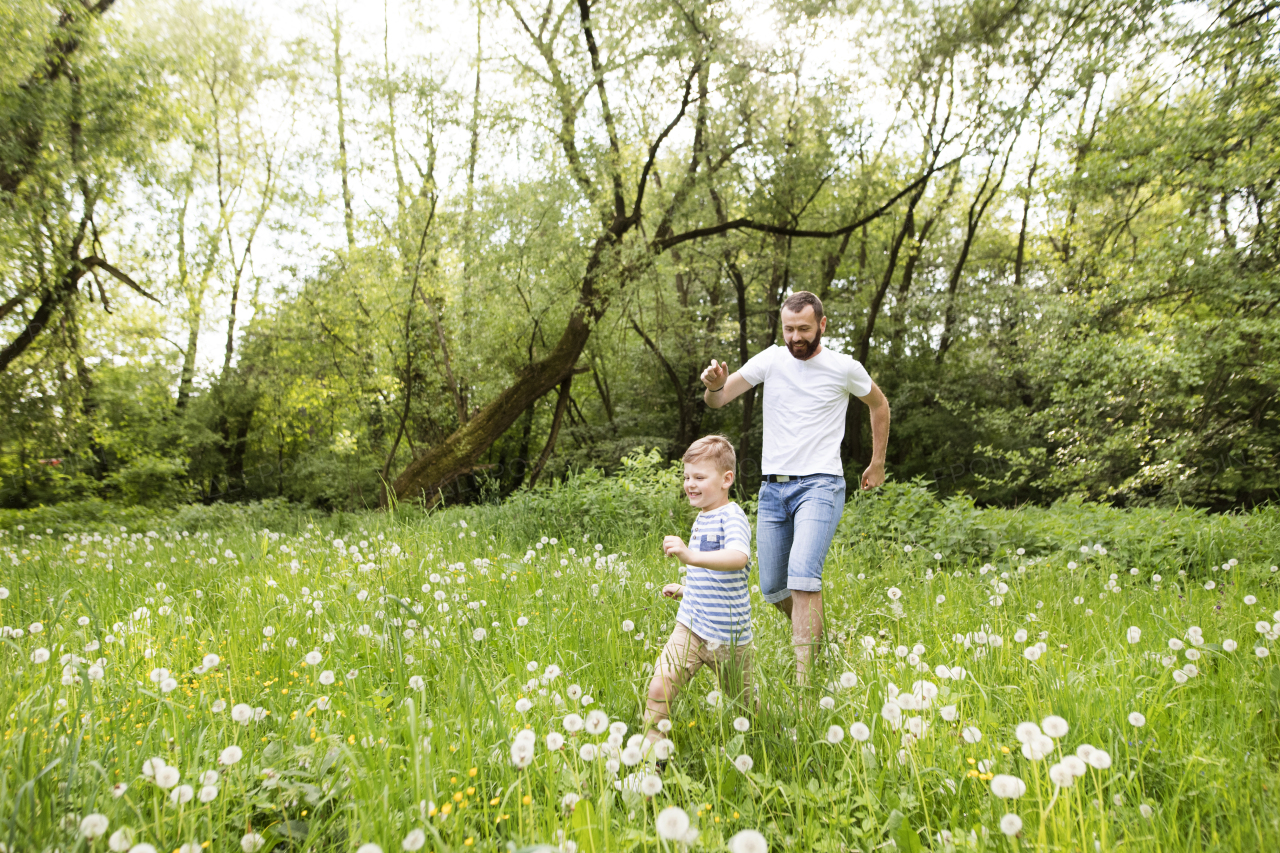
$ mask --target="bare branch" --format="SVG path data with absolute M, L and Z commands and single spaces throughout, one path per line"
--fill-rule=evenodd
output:
M 740 218 L 693 230 L 652 242 L 651 247 L 659 252 L 688 241 L 738 230 L 749 230 L 789 237 L 814 238 L 829 238 L 843 236 L 873 221 L 929 180 L 933 174 L 950 166 L 955 159 L 940 166 L 932 167 L 868 214 L 843 227 L 832 230 L 821 230 L 801 229 L 756 222 L 747 218 Z
M 90 256 L 81 259 L 81 263 L 87 268 L 98 268 L 109 274 L 141 295 L 154 302 L 160 303 L 159 299 L 150 293 L 125 273 L 100 257 Z

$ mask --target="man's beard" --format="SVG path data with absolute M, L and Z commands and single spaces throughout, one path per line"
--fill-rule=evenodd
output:
M 802 339 L 798 339 L 792 342 L 786 344 L 792 356 L 800 360 L 806 360 L 812 356 L 817 350 L 820 344 L 823 333 L 819 330 L 812 341 L 806 341 Z

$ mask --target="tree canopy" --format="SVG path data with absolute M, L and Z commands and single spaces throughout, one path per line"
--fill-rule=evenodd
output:
M 9 57 L 0 82 L 0 505 L 23 506 L 95 495 L 136 503 L 286 497 L 324 507 L 492 500 L 584 467 L 611 468 L 637 446 L 677 458 L 696 436 L 720 430 L 737 444 L 744 488 L 758 476 L 761 420 L 755 392 L 721 411 L 703 406 L 699 372 L 714 357 L 735 367 L 779 339 L 778 306 L 790 291 L 817 292 L 830 318 L 825 343 L 862 360 L 893 404 L 889 473 L 997 505 L 1080 496 L 1124 505 L 1175 501 L 1220 509 L 1270 500 L 1280 484 L 1277 156 L 1278 11 L 1265 2 L 1033 0 L 897 3 L 590 2 L 362 5 L 331 0 L 271 18 L 200 0 L 15 2 L 0 11 Z M 870 454 L 864 407 L 852 404 L 842 457 L 855 473 Z

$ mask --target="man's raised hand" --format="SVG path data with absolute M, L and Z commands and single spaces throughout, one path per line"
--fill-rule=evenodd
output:
M 713 359 L 709 367 L 704 370 L 701 375 L 701 380 L 709 391 L 717 391 L 723 388 L 727 381 L 728 373 L 726 364 Z

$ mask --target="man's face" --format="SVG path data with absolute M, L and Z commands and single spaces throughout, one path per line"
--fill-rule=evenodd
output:
M 813 306 L 805 306 L 801 312 L 795 312 L 784 308 L 781 313 L 784 340 L 790 353 L 799 360 L 806 360 L 812 357 L 818 350 L 826 324 L 826 317 L 816 321 Z

